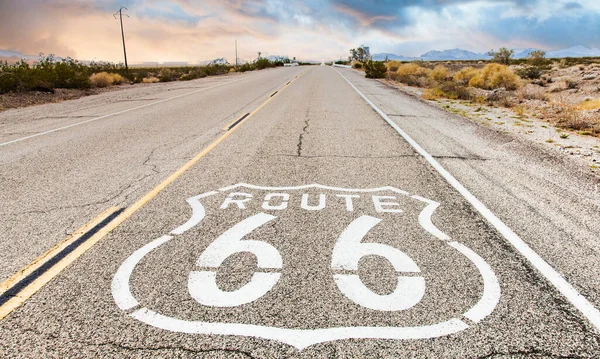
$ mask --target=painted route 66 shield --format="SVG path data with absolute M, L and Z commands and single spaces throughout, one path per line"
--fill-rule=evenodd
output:
M 193 196 L 187 200 L 192 209 L 189 220 L 161 237 L 152 239 L 123 262 L 113 279 L 112 293 L 118 307 L 139 321 L 164 330 L 195 335 L 236 335 L 275 340 L 302 349 L 318 343 L 346 339 L 384 339 L 397 340 L 431 338 L 454 334 L 480 322 L 493 311 L 500 298 L 500 287 L 492 269 L 480 256 L 460 242 L 460 238 L 450 238 L 432 223 L 432 215 L 440 204 L 395 188 L 350 189 L 313 185 L 294 187 L 262 187 L 245 183 Z

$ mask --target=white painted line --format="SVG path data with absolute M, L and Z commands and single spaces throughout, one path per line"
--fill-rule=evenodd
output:
M 205 91 L 229 84 L 239 82 L 259 75 L 257 74 L 250 76 L 244 78 L 215 85 L 210 87 L 204 88 L 187 93 L 146 104 L 109 114 L 72 124 L 42 132 L 19 138 L 6 142 L 0 143 L 0 147 L 33 138 L 52 133 L 99 120 L 114 116 L 133 111 L 158 104 L 194 94 Z
M 123 310 L 128 310 L 139 305 L 138 301 L 132 295 L 130 287 L 129 280 L 135 268 L 141 259 L 156 248 L 167 242 L 173 238 L 172 236 L 165 235 L 153 241 L 137 250 L 121 264 L 111 284 L 111 290 L 116 303 L 119 308 Z
M 480 201 L 472 194 L 453 176 L 436 160 L 383 112 L 343 75 L 337 70 L 335 70 L 365 101 L 421 155 L 425 158 L 430 165 L 436 169 L 449 184 L 453 187 L 499 232 L 503 235 L 508 242 L 522 255 L 583 314 L 598 331 L 600 331 L 600 312 L 583 296 L 553 268 L 532 249 L 514 232 Z
M 499 302 L 501 293 L 499 282 L 492 269 L 480 256 L 467 247 L 457 242 L 450 242 L 449 245 L 460 252 L 472 261 L 479 271 L 482 276 L 484 287 L 483 294 L 479 302 L 465 313 L 464 316 L 477 324 L 486 317 L 491 314 Z
M 174 332 L 193 334 L 224 335 L 238 335 L 275 340 L 292 345 L 300 350 L 312 345 L 324 342 L 323 338 L 326 337 L 328 341 L 350 339 L 393 339 L 398 340 L 435 338 L 456 333 L 468 328 L 467 324 L 458 319 L 452 319 L 445 322 L 432 325 L 415 327 L 339 327 L 320 329 L 297 329 L 273 328 L 257 325 L 230 323 L 220 323 L 189 321 L 168 317 L 146 308 L 143 308 L 131 313 L 132 317 L 155 327 Z

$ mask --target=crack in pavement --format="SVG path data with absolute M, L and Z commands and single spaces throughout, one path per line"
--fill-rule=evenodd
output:
M 254 157 L 265 158 L 286 157 L 290 157 L 294 158 L 299 157 L 310 159 L 311 158 L 340 158 L 363 159 L 383 159 L 404 158 L 414 158 L 416 155 L 401 155 L 379 156 L 364 156 L 342 155 L 313 155 L 305 156 L 307 155 L 302 156 L 287 154 L 269 154 L 271 155 L 256 156 Z
M 308 134 L 309 120 L 309 107 L 307 107 L 305 117 L 305 122 L 304 120 L 305 125 L 302 130 L 303 131 L 299 136 L 299 140 L 297 146 L 297 157 L 301 157 L 302 155 L 302 150 L 304 135 Z

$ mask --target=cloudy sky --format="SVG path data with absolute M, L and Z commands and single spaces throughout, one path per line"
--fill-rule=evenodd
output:
M 130 17 L 124 19 L 129 62 L 159 61 L 186 61 L 191 63 L 222 57 L 234 62 L 234 40 L 238 39 L 240 59 L 249 60 L 255 58 L 258 51 L 265 55 L 284 55 L 313 60 L 332 59 L 347 56 L 349 48 L 364 44 L 370 46 L 373 53 L 389 52 L 409 56 L 417 56 L 429 50 L 459 48 L 480 52 L 503 46 L 518 48 L 532 47 L 552 49 L 581 45 L 600 48 L 600 0 L 407 0 L 403 1 L 377 0 L 138 0 L 0 0 L 0 49 L 19 51 L 26 54 L 49 53 L 85 60 L 121 61 L 122 53 L 119 24 L 112 14 L 122 6 L 126 6 Z

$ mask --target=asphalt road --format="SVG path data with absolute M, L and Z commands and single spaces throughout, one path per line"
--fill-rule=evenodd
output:
M 439 110 L 348 69 L 303 66 L 120 91 L 94 97 L 0 114 L 0 277 L 4 280 L 111 205 L 128 208 L 204 149 L 211 150 L 135 212 L 128 213 L 125 220 L 0 323 L 0 357 L 21 358 L 152 357 L 217 358 L 599 358 L 600 324 L 594 316 L 600 306 L 600 235 L 598 179 L 587 174 L 582 168 L 540 147 Z M 227 133 L 221 128 L 247 113 L 251 114 Z M 570 284 L 577 298 L 565 294 L 562 282 Z M 473 202 L 475 197 L 495 218 Z

